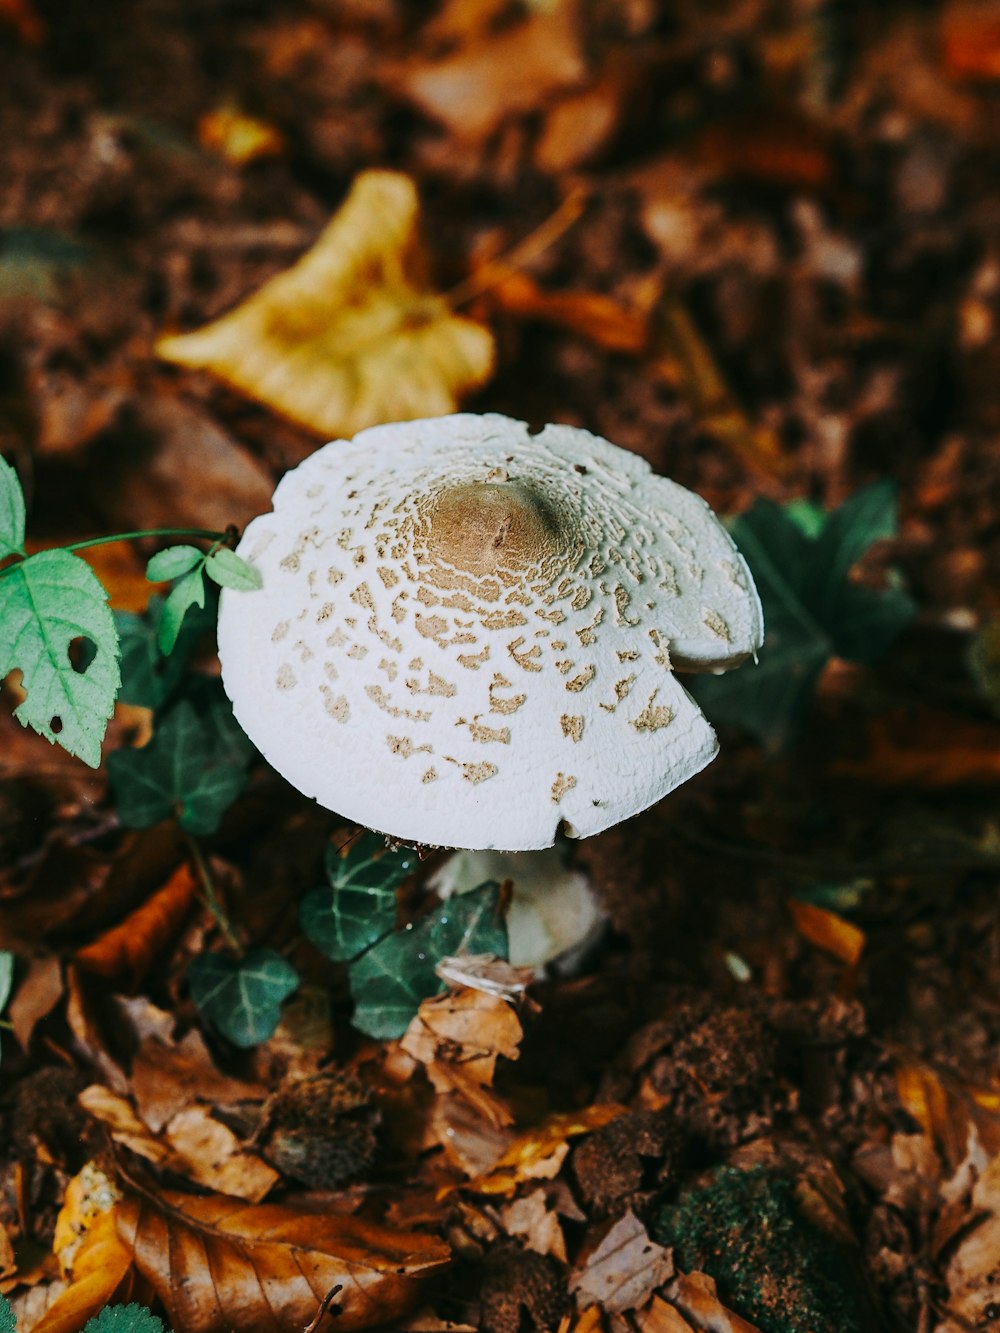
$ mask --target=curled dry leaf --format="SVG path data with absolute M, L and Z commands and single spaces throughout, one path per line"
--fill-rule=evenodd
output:
M 540 1187 L 502 1207 L 500 1215 L 507 1234 L 521 1239 L 526 1247 L 542 1254 L 550 1254 L 562 1262 L 567 1262 L 567 1256 L 565 1240 L 556 1210 L 548 1206 L 544 1187 Z
M 157 1132 L 180 1111 L 198 1102 L 222 1104 L 246 1101 L 262 1101 L 268 1092 L 264 1085 L 239 1080 L 223 1074 L 214 1065 L 204 1039 L 197 1030 L 191 1030 L 179 1043 L 168 1042 L 153 1034 L 143 1040 L 133 1061 L 131 1090 L 142 1118 L 153 1132 Z
M 119 1235 L 131 1253 L 137 1270 L 152 1284 L 174 1327 L 189 1333 L 226 1333 L 236 1327 L 243 1333 L 276 1333 L 310 1324 L 327 1294 L 339 1286 L 332 1307 L 340 1333 L 388 1323 L 412 1309 L 419 1295 L 419 1280 L 449 1262 L 449 1248 L 435 1238 L 412 1232 L 399 1232 L 348 1217 L 317 1215 L 282 1205 L 248 1205 L 219 1195 L 200 1197 L 168 1192 L 159 1198 L 133 1194 L 117 1210 Z
M 673 1276 L 674 1268 L 670 1251 L 654 1242 L 641 1222 L 630 1209 L 610 1228 L 596 1247 L 576 1265 L 570 1280 L 570 1287 L 581 1310 L 595 1304 L 610 1314 L 620 1314 L 645 1304 L 655 1289 Z
M 850 966 L 855 966 L 859 961 L 866 942 L 865 932 L 842 917 L 814 904 L 790 898 L 788 906 L 799 933 L 813 944 L 838 958 Z
M 503 998 L 479 990 L 466 988 L 424 1000 L 400 1043 L 404 1051 L 428 1066 L 442 1060 L 463 1065 L 466 1073 L 482 1084 L 492 1084 L 498 1055 L 512 1060 L 518 1057 L 522 1028 L 515 1011 Z
M 445 300 L 433 292 L 425 279 L 425 257 L 418 235 L 418 198 L 412 179 L 400 173 L 368 170 L 357 178 L 347 200 L 313 246 L 292 268 L 274 278 L 227 315 L 195 332 L 160 338 L 156 348 L 163 358 L 191 368 L 205 369 L 304 426 L 326 436 L 351 436 L 372 424 L 453 413 L 459 395 L 484 383 L 493 366 L 493 341 L 488 329 L 452 313 Z
M 488 1174 L 474 1178 L 467 1187 L 481 1194 L 512 1196 L 523 1181 L 535 1179 L 552 1179 L 557 1175 L 569 1151 L 569 1139 L 594 1131 L 624 1113 L 624 1107 L 613 1103 L 593 1105 L 578 1112 L 553 1114 L 537 1126 L 516 1138 Z
M 164 885 L 120 923 L 77 952 L 76 961 L 84 970 L 95 973 L 109 980 L 117 979 L 131 990 L 138 988 L 157 955 L 172 939 L 183 923 L 197 895 L 198 885 L 189 867 L 184 863 L 174 871 Z
M 760 1333 L 756 1327 L 725 1307 L 718 1298 L 714 1279 L 705 1273 L 693 1272 L 688 1274 L 678 1273 L 676 1277 L 665 1289 L 664 1296 L 683 1314 L 693 1329 L 707 1333 Z

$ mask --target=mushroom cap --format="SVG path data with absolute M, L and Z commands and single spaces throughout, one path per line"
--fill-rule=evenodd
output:
M 525 424 L 500 415 L 460 415 L 379 426 L 321 448 L 281 480 L 272 512 L 250 522 L 237 551 L 261 572 L 264 587 L 250 594 L 224 589 L 218 621 L 223 680 L 238 721 L 272 765 L 301 791 L 346 817 L 404 840 L 471 849 L 525 850 L 550 846 L 561 823 L 572 836 L 589 836 L 649 806 L 705 766 L 717 753 L 716 735 L 671 668 L 724 670 L 756 652 L 762 641 L 762 611 L 749 571 L 728 534 L 701 497 L 652 472 L 645 461 L 581 429 L 552 424 L 532 436 Z

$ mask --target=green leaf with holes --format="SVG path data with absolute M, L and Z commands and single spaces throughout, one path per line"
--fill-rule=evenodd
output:
M 0 457 L 0 561 L 14 554 L 24 555 L 25 517 L 25 504 L 22 489 L 15 469 Z
M 467 893 L 457 895 L 412 925 L 386 936 L 350 965 L 350 985 L 355 1001 L 354 1026 L 371 1037 L 390 1040 L 402 1035 L 424 999 L 439 993 L 446 987 L 434 970 L 441 958 L 462 954 L 491 954 L 506 959 L 508 951 L 507 932 L 500 905 L 500 886 L 492 880 Z
M 386 850 L 384 838 L 372 833 L 366 833 L 350 842 L 344 850 L 333 847 L 328 849 L 325 866 L 329 884 L 306 895 L 300 907 L 300 919 L 303 931 L 313 944 L 334 961 L 350 961 L 393 929 L 396 915 L 396 891 L 417 864 L 416 853 L 410 850 Z
M 14 711 L 19 720 L 95 768 L 100 764 L 102 741 L 120 683 L 117 633 L 106 592 L 88 564 L 65 550 L 42 551 L 0 572 L 0 678 L 19 668 L 27 697 Z M 95 652 L 84 670 L 78 670 L 71 659 L 71 645 L 78 640 L 90 640 Z
M 259 947 L 240 959 L 217 953 L 207 953 L 196 956 L 189 965 L 188 978 L 192 999 L 203 1018 L 237 1046 L 244 1048 L 258 1044 L 271 1036 L 279 1023 L 282 1002 L 299 986 L 299 977 L 293 966 L 274 950 Z
M 146 828 L 175 815 L 184 830 L 195 835 L 212 834 L 245 784 L 247 768 L 256 751 L 234 721 L 230 707 L 217 681 L 199 683 L 197 693 L 179 700 L 158 720 L 152 741 L 140 749 L 119 750 L 108 757 L 108 769 L 119 817 L 125 827 Z
M 779 749 L 791 739 L 809 705 L 820 674 L 832 656 L 868 663 L 878 659 L 911 619 L 915 608 L 909 596 L 892 580 L 881 590 L 852 582 L 850 572 L 874 542 L 893 536 L 897 530 L 896 493 L 892 483 L 879 483 L 859 491 L 819 524 L 815 510 L 798 502 L 783 507 L 762 499 L 731 525 L 731 532 L 752 572 L 764 608 L 765 640 L 758 663 L 724 675 L 700 677 L 688 686 L 711 721 L 733 725 L 753 733 L 767 748 Z

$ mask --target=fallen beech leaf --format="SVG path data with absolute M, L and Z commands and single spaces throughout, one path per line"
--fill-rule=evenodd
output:
M 327 1294 L 339 1285 L 334 1301 L 337 1328 L 343 1333 L 391 1322 L 412 1308 L 420 1293 L 419 1279 L 449 1262 L 449 1248 L 437 1239 L 417 1233 L 395 1231 L 352 1218 L 303 1212 L 284 1205 L 249 1205 L 221 1196 L 198 1197 L 170 1192 L 157 1199 L 138 1195 L 127 1197 L 117 1210 L 119 1235 L 132 1254 L 137 1270 L 151 1282 L 174 1327 L 189 1333 L 273 1333 L 310 1324 Z
M 570 291 L 556 292 L 542 290 L 532 278 L 525 273 L 503 269 L 499 264 L 489 263 L 485 265 L 485 275 L 495 272 L 505 275 L 488 289 L 487 295 L 493 304 L 506 311 L 526 319 L 534 319 L 563 328 L 609 350 L 637 354 L 643 353 L 647 340 L 647 320 L 643 314 L 625 308 L 611 298 L 600 293 Z
M 32 959 L 26 976 L 19 985 L 8 1010 L 8 1015 L 16 1038 L 23 1050 L 27 1051 L 36 1025 L 55 1008 L 64 993 L 64 985 L 61 961 L 56 955 Z
M 198 1185 L 252 1203 L 259 1203 L 280 1179 L 280 1174 L 254 1153 L 244 1149 L 239 1139 L 229 1128 L 213 1117 L 206 1107 L 191 1107 L 178 1113 L 167 1126 L 165 1136 L 174 1151 L 184 1164 L 182 1173 Z
M 973 80 L 1000 80 L 1000 16 L 993 5 L 960 3 L 945 6 L 941 18 L 940 40 L 945 71 L 954 78 Z
M 238 166 L 282 153 L 285 145 L 283 136 L 277 128 L 268 122 L 244 113 L 230 105 L 224 105 L 205 113 L 199 120 L 197 130 L 199 144 Z
M 522 1239 L 526 1247 L 542 1254 L 550 1254 L 564 1263 L 568 1262 L 565 1241 L 557 1213 L 547 1204 L 544 1186 L 540 1187 L 502 1207 L 500 1215 L 505 1229 L 509 1235 Z
M 430 1142 L 440 1144 L 448 1160 L 469 1176 L 483 1176 L 495 1166 L 509 1146 L 513 1136 L 504 1120 L 494 1115 L 484 1115 L 481 1107 L 473 1105 L 468 1099 L 456 1092 L 437 1096 L 429 1120 Z
M 696 1333 L 692 1326 L 680 1313 L 676 1308 L 665 1301 L 658 1295 L 654 1294 L 643 1309 L 635 1312 L 634 1318 L 640 1333 Z
M 80 966 L 107 979 L 119 979 L 132 991 L 137 989 L 156 957 L 172 940 L 182 925 L 197 895 L 199 885 L 187 864 L 182 864 L 172 874 L 165 884 L 144 903 L 117 925 L 77 952 L 76 959 Z
M 718 1298 L 714 1279 L 707 1274 L 699 1272 L 685 1274 L 679 1272 L 676 1277 L 665 1289 L 664 1294 L 690 1322 L 696 1330 L 703 1330 L 707 1333 L 760 1333 L 756 1327 L 725 1307 Z
M 176 1167 L 171 1149 L 152 1134 L 135 1112 L 127 1098 L 101 1085 L 96 1084 L 82 1090 L 78 1099 L 84 1109 L 107 1128 L 113 1140 L 128 1148 L 137 1155 L 159 1166 Z
M 896 1068 L 896 1089 L 901 1103 L 907 1112 L 931 1139 L 949 1169 L 954 1170 L 962 1160 L 967 1148 L 970 1133 L 974 1131 L 979 1141 L 989 1154 L 1000 1153 L 1000 1094 L 997 1087 L 983 1087 L 965 1083 L 938 1073 L 928 1065 L 915 1062 L 903 1062 Z
M 868 725 L 868 752 L 861 757 L 834 761 L 832 768 L 837 774 L 881 785 L 908 786 L 931 790 L 963 785 L 974 786 L 991 786 L 1000 782 L 1000 725 L 966 720 L 944 711 L 927 710 L 898 710 L 876 716 Z
M 261 1084 L 242 1081 L 223 1074 L 215 1067 L 201 1033 L 192 1029 L 180 1043 L 168 1044 L 156 1036 L 143 1041 L 133 1061 L 131 1090 L 142 1118 L 154 1133 L 159 1131 L 180 1111 L 198 1102 L 217 1104 L 261 1100 L 267 1095 L 267 1088 Z
M 833 955 L 850 966 L 854 966 L 858 963 L 866 943 L 865 932 L 844 918 L 817 905 L 793 898 L 788 900 L 788 906 L 799 933 L 816 946 Z
M 464 1073 L 481 1084 L 492 1085 L 498 1055 L 512 1060 L 518 1058 L 522 1027 L 512 1006 L 499 996 L 468 988 L 425 999 L 400 1042 L 403 1050 L 425 1065 L 431 1066 L 438 1062 L 460 1063 Z
M 595 1304 L 608 1313 L 622 1313 L 644 1304 L 653 1292 L 673 1275 L 674 1269 L 670 1251 L 654 1242 L 630 1208 L 609 1230 L 596 1248 L 577 1264 L 571 1275 L 569 1285 L 581 1310 Z
M 582 83 L 587 73 L 572 5 L 562 0 L 555 6 L 497 34 L 478 40 L 446 58 L 430 63 L 423 60 L 393 74 L 390 81 L 428 115 L 445 125 L 455 139 L 481 144 L 510 116 L 543 107 L 555 93 Z
M 515 1139 L 490 1172 L 469 1182 L 467 1187 L 481 1194 L 513 1195 L 520 1183 L 533 1179 L 550 1179 L 556 1176 L 569 1150 L 569 1139 L 598 1129 L 624 1113 L 624 1107 L 613 1103 L 593 1105 L 578 1112 L 553 1114 L 537 1126 Z
M 176 364 L 208 370 L 304 426 L 326 436 L 351 436 L 371 424 L 451 413 L 460 393 L 483 384 L 493 369 L 493 338 L 484 327 L 453 314 L 444 299 L 431 291 L 424 276 L 425 260 L 417 233 L 418 199 L 412 179 L 400 173 L 368 170 L 357 177 L 348 198 L 312 248 L 292 268 L 274 278 L 229 314 L 193 333 L 161 337 L 157 353 Z

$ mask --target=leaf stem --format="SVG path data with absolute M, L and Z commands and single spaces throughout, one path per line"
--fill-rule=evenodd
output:
M 199 844 L 195 838 L 185 832 L 183 836 L 201 885 L 205 903 L 221 930 L 228 944 L 237 957 L 242 957 L 245 952 L 222 905 L 217 896 L 212 876 Z
M 222 532 L 215 530 L 187 528 L 162 528 L 119 533 L 87 539 L 48 549 L 75 552 L 103 545 L 147 538 L 170 537 L 186 537 L 213 541 L 213 550 L 235 538 L 238 530 L 234 527 Z M 0 568 L 0 578 L 17 568 L 23 561 L 18 560 Z

